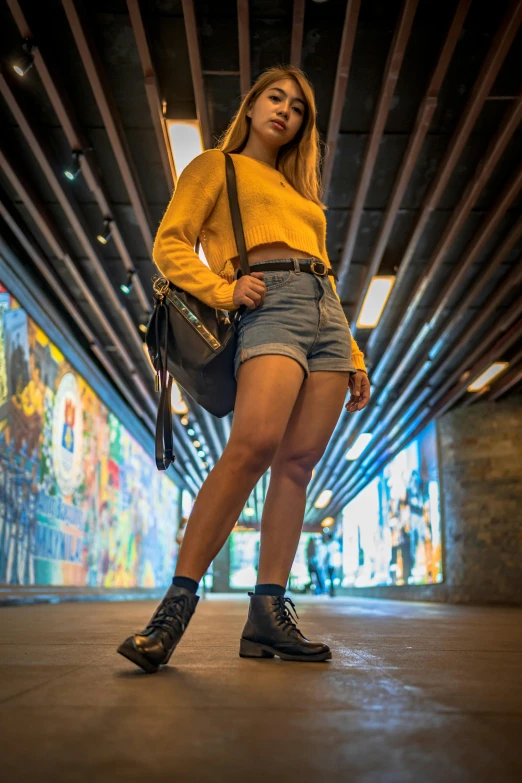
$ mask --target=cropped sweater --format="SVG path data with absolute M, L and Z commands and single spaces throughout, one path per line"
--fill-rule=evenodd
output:
M 163 276 L 210 306 L 229 311 L 238 309 L 233 299 L 236 283 L 231 259 L 238 255 L 226 188 L 225 157 L 221 150 L 210 149 L 197 156 L 183 169 L 155 237 L 153 248 L 153 260 Z M 245 240 L 247 251 L 255 246 L 267 243 L 281 242 L 321 259 L 327 266 L 331 267 L 326 250 L 326 219 L 323 211 L 317 204 L 298 193 L 279 170 L 246 155 L 231 154 L 234 165 Z M 355 368 L 366 371 L 363 354 L 352 336 L 352 359 Z M 194 249 L 198 235 L 208 264 L 204 263 Z M 334 277 L 330 276 L 333 289 L 338 299 Z

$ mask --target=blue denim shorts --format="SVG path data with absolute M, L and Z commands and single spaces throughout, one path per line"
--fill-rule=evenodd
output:
M 313 371 L 341 371 L 357 372 L 352 361 L 351 332 L 340 303 L 333 290 L 329 276 L 320 276 L 300 270 L 298 260 L 285 258 L 276 261 L 289 260 L 294 262 L 294 270 L 263 271 L 266 293 L 263 304 L 254 310 L 246 310 L 238 325 L 234 372 L 236 378 L 241 363 L 253 357 L 268 354 L 284 355 L 294 359 L 303 367 L 306 379 Z M 257 264 L 253 263 L 249 265 L 254 272 Z

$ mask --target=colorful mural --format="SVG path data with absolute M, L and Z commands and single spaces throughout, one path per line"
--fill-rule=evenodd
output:
M 113 587 L 164 586 L 170 582 L 177 551 L 176 534 L 179 518 L 179 490 L 169 476 L 157 470 L 151 455 L 131 435 L 12 296 L 0 284 L 0 583 L 15 585 L 77 585 Z
M 343 586 L 404 585 L 442 582 L 442 556 L 438 469 L 436 439 L 436 426 L 433 422 L 386 465 L 381 473 L 360 492 L 343 510 Z

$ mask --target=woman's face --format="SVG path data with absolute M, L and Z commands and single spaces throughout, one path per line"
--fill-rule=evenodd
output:
M 299 85 L 292 79 L 284 79 L 274 82 L 259 95 L 253 107 L 246 113 L 251 119 L 251 131 L 260 136 L 264 143 L 271 147 L 275 146 L 280 147 L 293 139 L 299 130 L 304 120 L 305 106 L 305 98 Z M 272 120 L 278 120 L 285 125 L 282 129 L 273 124 Z

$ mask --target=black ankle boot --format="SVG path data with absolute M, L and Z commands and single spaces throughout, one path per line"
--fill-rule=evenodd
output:
M 252 658 L 273 657 L 277 654 L 282 660 L 303 661 L 324 661 L 332 658 L 330 649 L 326 644 L 310 642 L 297 627 L 292 615 L 286 604 L 289 603 L 295 612 L 295 606 L 289 597 L 277 596 L 259 595 L 249 592 L 250 599 L 249 615 L 240 640 L 240 656 Z
M 158 670 L 159 666 L 167 663 L 180 640 L 195 610 L 199 597 L 184 588 L 172 585 L 171 586 L 145 629 L 129 637 L 117 648 L 117 652 L 124 656 L 149 673 L 153 673 Z

